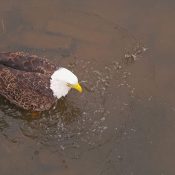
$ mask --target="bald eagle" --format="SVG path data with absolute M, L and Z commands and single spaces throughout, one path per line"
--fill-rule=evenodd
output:
M 49 110 L 56 102 L 59 99 L 67 94 L 72 87 L 82 93 L 82 88 L 78 82 L 78 79 L 72 72 L 65 68 L 59 68 L 53 64 L 50 63 L 47 59 L 39 57 L 35 55 L 32 55 L 21 52 L 4 52 L 0 54 L 0 95 L 4 96 L 8 100 L 12 103 L 26 110 L 35 111 L 42 111 Z

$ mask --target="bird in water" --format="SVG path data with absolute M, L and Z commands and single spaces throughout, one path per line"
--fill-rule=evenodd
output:
M 0 54 L 0 95 L 4 96 L 8 100 L 12 103 L 26 110 L 33 111 L 42 111 L 49 110 L 56 102 L 59 98 L 66 96 L 70 89 L 75 89 L 82 93 L 82 88 L 78 82 L 78 79 L 72 72 L 65 68 L 59 68 L 53 64 L 50 63 L 47 59 L 39 57 L 35 55 L 32 55 L 21 52 L 4 52 Z

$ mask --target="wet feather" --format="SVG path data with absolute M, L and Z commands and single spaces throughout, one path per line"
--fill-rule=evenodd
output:
M 53 94 L 53 92 L 50 88 L 50 79 L 52 74 L 57 70 L 56 66 L 52 64 L 46 59 L 33 55 L 26 54 L 22 52 L 16 52 L 12 53 L 9 52 L 5 53 L 0 53 L 0 94 L 11 102 L 24 109 L 34 111 L 42 111 L 50 109 L 55 103 L 57 99 Z

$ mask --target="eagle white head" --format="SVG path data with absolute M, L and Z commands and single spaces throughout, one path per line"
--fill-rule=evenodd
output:
M 52 89 L 53 93 L 53 95 L 59 99 L 60 98 L 63 96 L 67 95 L 67 94 L 71 88 L 78 90 L 80 92 L 82 92 L 82 88 L 78 82 L 78 79 L 72 72 L 65 68 L 60 68 L 54 72 L 51 77 L 50 84 L 50 89 Z

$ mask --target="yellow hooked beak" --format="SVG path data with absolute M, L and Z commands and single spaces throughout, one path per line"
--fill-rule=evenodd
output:
M 71 88 L 75 89 L 81 93 L 82 92 L 82 88 L 79 83 L 78 83 L 74 85 L 70 85 Z

